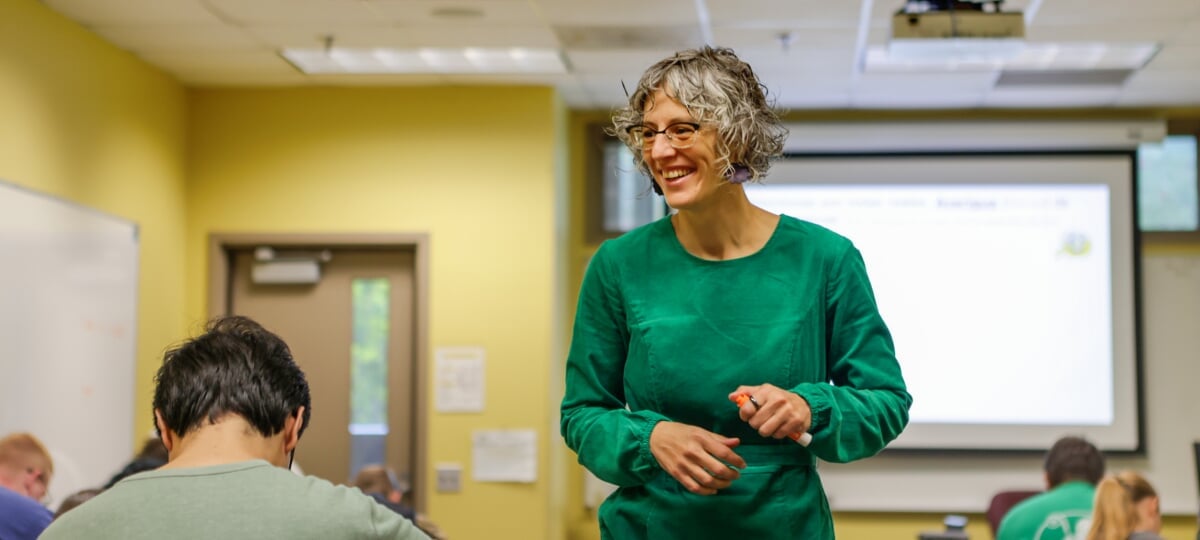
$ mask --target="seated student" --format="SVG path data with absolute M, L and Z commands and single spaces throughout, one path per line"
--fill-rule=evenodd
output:
M 1064 437 L 1055 442 L 1046 455 L 1043 466 L 1047 491 L 1024 500 L 1012 508 L 1002 519 L 996 536 L 997 540 L 1059 540 L 1080 538 L 1087 529 L 1095 494 L 1095 485 L 1105 473 L 1104 457 L 1094 445 L 1081 437 Z
M 14 433 L 0 439 L 0 540 L 34 540 L 51 523 L 52 513 L 39 502 L 45 497 L 53 471 L 53 463 L 49 453 L 39 440 L 29 433 Z
M 281 538 L 294 539 L 428 539 L 410 522 L 352 488 L 334 485 L 318 478 L 296 476 L 287 468 L 310 417 L 311 401 L 307 381 L 282 339 L 245 317 L 228 317 L 212 322 L 204 334 L 167 352 L 157 375 L 153 403 L 156 426 L 170 456 L 166 466 L 129 477 L 54 521 L 41 537 L 45 540 L 76 539 L 117 540 Z
M 100 488 L 89 488 L 74 493 L 65 498 L 54 515 L 54 519 L 56 519 L 66 512 L 75 508 L 104 491 Z
M 1092 515 L 1091 526 L 1086 540 L 1164 540 L 1161 536 L 1162 521 L 1157 493 L 1149 482 L 1138 473 L 1131 471 L 1124 471 L 1114 475 L 1109 475 L 1102 479 L 1096 489 L 1094 509 Z
M 425 533 L 435 540 L 447 540 L 447 536 L 441 531 L 439 527 L 422 514 L 416 512 L 414 508 L 404 502 L 404 496 L 409 490 L 407 483 L 402 484 L 391 469 L 382 465 L 368 465 L 363 467 L 355 477 L 354 486 L 380 503 L 412 521 Z
M 153 437 L 146 440 L 137 455 L 123 469 L 119 471 L 104 485 L 102 489 L 108 489 L 124 478 L 142 472 L 157 469 L 168 462 L 168 454 L 164 445 L 158 437 Z

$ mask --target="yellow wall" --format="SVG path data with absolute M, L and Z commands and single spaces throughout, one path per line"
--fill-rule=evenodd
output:
M 465 465 L 462 493 L 440 495 L 423 485 L 430 515 L 452 538 L 547 538 L 551 448 L 560 445 L 546 401 L 554 342 L 556 231 L 557 138 L 563 113 L 553 91 L 546 88 L 453 87 L 449 88 L 321 88 L 262 90 L 193 90 L 190 95 L 190 133 L 187 202 L 187 319 L 200 321 L 206 314 L 208 234 L 215 232 L 428 232 L 431 240 L 429 338 L 432 346 L 481 345 L 487 350 L 486 409 L 483 414 L 437 414 L 429 403 L 428 477 L 435 462 L 455 462 Z M 470 480 L 470 445 L 472 429 L 531 428 L 539 433 L 539 480 L 533 484 L 476 483 Z
M 185 92 L 173 79 L 119 50 L 33 0 L 0 0 L 0 179 L 66 199 L 136 222 L 141 230 L 137 324 L 137 356 L 134 442 L 137 446 L 152 427 L 151 414 L 152 377 L 160 362 L 163 347 L 183 336 L 182 308 L 184 274 Z

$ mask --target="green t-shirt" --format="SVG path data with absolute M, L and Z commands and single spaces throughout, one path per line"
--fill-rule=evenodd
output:
M 1003 517 L 997 532 L 997 540 L 1084 540 L 1090 527 L 1095 489 L 1091 484 L 1083 481 L 1070 481 L 1062 484 L 1049 491 L 1029 498 L 1017 504 Z
M 314 477 L 302 477 L 260 460 L 204 467 L 157 470 L 130 476 L 94 498 L 62 515 L 40 536 L 42 540 L 194 540 L 217 539 L 222 540 L 278 538 L 323 540 L 334 539 L 378 539 L 429 540 L 411 522 L 353 488 L 338 486 Z

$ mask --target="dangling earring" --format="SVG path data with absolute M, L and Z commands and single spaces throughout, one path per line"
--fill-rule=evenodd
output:
M 750 180 L 752 175 L 750 170 L 747 166 L 740 164 L 733 164 L 730 168 L 726 178 L 730 183 L 737 184 L 742 184 Z

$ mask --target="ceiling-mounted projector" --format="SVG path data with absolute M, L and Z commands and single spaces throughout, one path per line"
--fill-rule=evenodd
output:
M 1024 35 L 1024 17 L 1020 11 L 1003 12 L 1000 8 L 1003 0 L 958 1 L 952 0 L 910 0 L 892 17 L 892 40 L 927 39 L 1022 39 Z

